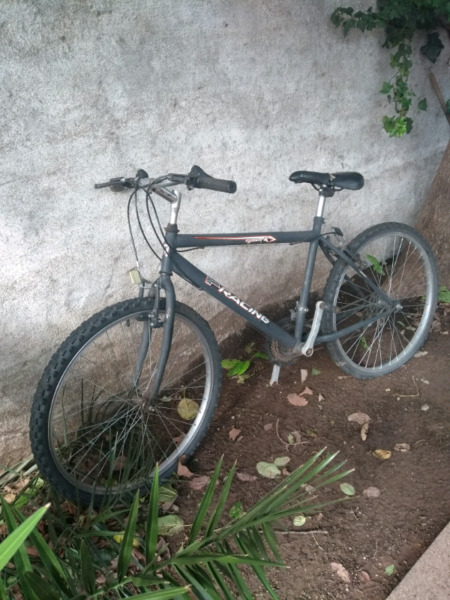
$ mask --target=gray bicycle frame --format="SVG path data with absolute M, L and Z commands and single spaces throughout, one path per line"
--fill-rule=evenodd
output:
M 322 343 L 332 341 L 367 326 L 392 312 L 395 304 L 359 267 L 355 259 L 348 253 L 336 247 L 322 232 L 324 221 L 323 214 L 327 193 L 325 189 L 320 190 L 316 213 L 312 230 L 283 232 L 255 232 L 191 234 L 178 234 L 177 219 L 182 194 L 164 189 L 153 190 L 173 204 L 170 221 L 166 228 L 164 252 L 161 262 L 159 279 L 152 285 L 157 291 L 156 307 L 158 306 L 160 289 L 164 290 L 166 299 L 164 333 L 160 359 L 156 371 L 152 397 L 158 394 L 171 344 L 176 296 L 171 277 L 175 273 L 199 289 L 204 291 L 232 310 L 268 338 L 277 340 L 282 345 L 300 353 L 302 348 L 302 340 L 317 252 L 319 247 L 331 262 L 330 254 L 344 260 L 360 276 L 387 307 L 385 311 L 333 333 L 325 334 L 314 333 L 313 342 Z M 308 242 L 309 246 L 303 283 L 295 311 L 295 333 L 291 334 L 192 264 L 179 253 L 178 249 L 232 246 L 248 246 L 256 244 L 297 244 Z M 145 355 L 147 343 L 143 342 L 142 359 Z M 321 326 L 318 318 L 317 329 Z

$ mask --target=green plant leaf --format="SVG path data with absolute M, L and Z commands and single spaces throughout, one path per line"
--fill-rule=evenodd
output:
M 22 595 L 25 600 L 39 600 L 37 595 L 28 581 L 25 576 L 27 572 L 32 572 L 31 564 L 24 544 L 20 544 L 12 558 L 12 559 L 16 567 Z M 13 533 L 18 527 L 13 509 L 4 500 L 2 496 L 1 498 L 3 515 L 9 532 Z
M 295 516 L 293 520 L 293 525 L 297 527 L 299 527 L 303 526 L 306 522 L 306 517 L 302 514 Z
M 25 572 L 24 575 L 24 579 L 29 587 L 33 590 L 33 592 L 39 600 L 61 600 L 61 596 L 59 591 L 55 589 L 49 582 L 44 580 L 41 576 L 34 572 Z
M 222 576 L 218 568 L 215 567 L 214 563 L 210 563 L 208 566 L 209 572 L 223 594 L 225 600 L 234 600 L 234 597 L 230 589 L 225 580 Z
M 389 94 L 391 91 L 393 87 L 393 85 L 385 81 L 384 83 L 383 81 L 382 89 L 381 87 L 380 93 L 385 94 Z
M 369 346 L 365 337 L 363 336 L 362 335 L 359 341 L 359 345 L 365 350 L 369 349 Z
M 117 570 L 118 581 L 121 582 L 124 578 L 128 570 L 130 563 L 133 546 L 133 544 L 136 528 L 137 517 L 139 506 L 139 491 L 135 495 L 128 517 L 127 525 L 125 530 L 123 539 L 120 545 L 120 549 L 118 557 Z
M 156 551 L 158 535 L 158 506 L 160 499 L 159 474 L 159 468 L 157 464 L 156 466 L 153 477 L 148 506 L 148 513 L 145 532 L 145 550 L 146 562 L 147 564 L 151 563 L 154 559 Z
M 229 516 L 233 519 L 236 519 L 241 517 L 244 513 L 243 505 L 242 501 L 238 501 L 230 508 L 229 512 Z
M 391 576 L 396 573 L 396 571 L 395 564 L 394 566 L 393 564 L 386 567 L 385 570 L 386 575 Z
M 96 589 L 95 571 L 91 557 L 85 540 L 83 539 L 80 546 L 80 562 L 81 580 L 83 584 L 85 590 L 90 594 L 94 593 Z
M 194 541 L 199 533 L 211 505 L 213 496 L 220 473 L 223 460 L 223 455 L 217 464 L 214 472 L 205 492 L 202 500 L 199 506 L 191 528 L 189 539 L 190 542 Z
M 418 109 L 421 110 L 427 110 L 427 100 L 428 99 L 424 98 L 418 103 Z
M 244 360 L 246 361 L 237 361 L 233 367 L 228 371 L 228 376 L 231 377 L 244 374 L 247 371 L 251 364 L 249 360 Z
M 235 472 L 236 468 L 236 464 L 234 464 L 226 476 L 223 484 L 222 491 L 217 502 L 216 507 L 213 513 L 212 513 L 205 532 L 206 538 L 214 534 L 214 530 L 217 526 L 222 515 L 228 498 Z
M 30 540 L 38 552 L 41 561 L 46 570 L 47 574 L 54 582 L 60 591 L 60 595 L 63 594 L 69 597 L 71 597 L 73 591 L 71 588 L 68 576 L 63 567 L 59 558 L 49 546 L 37 529 L 36 528 L 30 532 Z
M 346 483 L 345 482 L 340 484 L 340 488 L 343 493 L 348 496 L 354 496 L 356 493 L 355 489 L 352 484 Z
M 444 47 L 443 43 L 440 39 L 438 32 L 427 33 L 427 43 L 420 48 L 422 54 L 428 58 L 431 62 L 435 63 L 440 54 Z
M 176 566 L 176 570 L 182 578 L 190 583 L 192 587 L 192 591 L 199 600 L 221 600 L 220 596 L 216 592 L 211 582 L 201 569 L 191 569 L 180 566 Z
M 381 275 L 384 275 L 384 271 L 381 264 L 376 257 L 368 254 L 366 256 L 367 259 L 371 264 L 374 271 Z
M 256 468 L 259 474 L 263 477 L 272 479 L 277 477 L 282 474 L 277 465 L 273 463 L 269 463 L 264 461 L 257 462 Z
M 43 507 L 42 507 L 29 517 L 9 534 L 5 540 L 0 545 L 0 572 L 15 554 L 33 529 L 42 518 L 50 506 L 49 504 Z M 5 506 L 7 503 L 1 498 L 2 510 L 5 515 Z
M 261 352 L 257 352 L 253 354 L 252 359 L 255 358 L 260 358 L 264 360 L 269 360 L 269 358 L 266 353 Z
M 168 600 L 175 599 L 181 595 L 184 598 L 189 598 L 186 595 L 190 588 L 189 586 L 177 587 L 173 587 L 163 590 L 155 591 L 151 591 L 140 594 L 134 595 L 132 596 L 134 600 Z
M 176 515 L 166 515 L 158 518 L 158 531 L 159 535 L 164 536 L 169 536 L 174 535 L 183 531 L 184 529 L 184 522 L 182 518 Z
M 283 456 L 285 457 L 279 457 L 275 458 L 274 463 L 277 467 L 283 467 L 287 465 L 290 461 L 291 460 L 290 457 Z
M 450 303 L 450 290 L 448 290 L 445 286 L 441 286 L 439 289 L 438 300 L 439 302 L 444 303 Z
M 241 362 L 239 359 L 223 359 L 221 362 L 222 368 L 228 370 L 232 368 L 237 364 Z

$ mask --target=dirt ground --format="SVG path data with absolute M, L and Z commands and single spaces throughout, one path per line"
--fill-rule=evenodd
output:
M 281 369 L 279 384 L 269 385 L 272 367 L 267 361 L 257 360 L 251 370 L 252 376 L 242 384 L 226 377 L 218 411 L 204 442 L 189 466 L 197 475 L 210 475 L 221 455 L 225 455 L 225 466 L 229 468 L 236 459 L 238 472 L 257 476 L 251 483 L 234 480 L 233 499 L 242 501 L 245 510 L 269 489 L 272 482 L 257 474 L 256 462 L 271 461 L 280 456 L 290 456 L 289 471 L 301 464 L 315 452 L 325 447 L 340 454 L 355 471 L 346 480 L 354 486 L 356 493 L 352 500 L 327 509 L 320 515 L 307 519 L 304 526 L 279 536 L 281 552 L 288 569 L 270 571 L 270 580 L 282 600 L 384 600 L 450 519 L 450 342 L 450 309 L 441 307 L 432 333 L 421 355 L 391 375 L 366 381 L 357 380 L 347 376 L 336 367 L 324 349 L 318 349 L 312 357 Z M 182 483 L 179 504 L 189 514 L 202 498 L 202 491 L 193 491 Z M 362 439 L 360 425 L 347 419 L 355 412 L 363 412 L 370 417 L 366 440 Z M 294 406 L 287 399 L 288 394 L 301 393 L 307 385 L 312 391 L 306 406 Z M 263 340 L 256 333 L 251 337 L 255 342 L 255 350 L 264 351 Z M 372 453 L 377 450 L 391 451 L 390 458 L 380 459 Z M 377 488 L 379 496 L 367 496 L 369 488 Z M 230 430 L 241 432 L 236 439 L 230 439 Z M 301 369 L 307 370 L 307 379 L 301 383 Z M 241 358 L 235 355 L 222 358 Z

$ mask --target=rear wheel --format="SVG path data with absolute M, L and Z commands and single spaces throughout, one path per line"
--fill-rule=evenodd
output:
M 396 223 L 385 223 L 370 228 L 358 235 L 347 247 L 347 251 L 364 274 L 360 275 L 341 259 L 336 262 L 331 272 L 324 291 L 325 309 L 322 324 L 323 334 L 337 332 L 356 323 L 370 319 L 378 314 L 380 318 L 327 344 L 328 350 L 335 363 L 346 372 L 358 378 L 370 378 L 390 373 L 405 363 L 422 347 L 429 333 L 436 308 L 438 291 L 438 279 L 436 263 L 430 247 L 420 234 L 411 227 Z M 368 281 L 374 282 L 385 295 L 384 299 L 369 285 Z
M 165 316 L 165 301 L 161 300 L 158 321 L 154 319 L 152 300 L 133 299 L 114 305 L 93 316 L 69 336 L 52 358 L 41 379 L 34 399 L 30 427 L 33 452 L 42 474 L 61 494 L 75 501 L 98 504 L 115 499 L 129 500 L 137 490 L 144 492 L 149 489 L 156 463 L 162 479 L 169 477 L 177 467 L 179 457 L 192 454 L 205 434 L 214 412 L 220 391 L 221 377 L 220 356 L 216 340 L 207 323 L 189 307 L 177 302 L 172 343 L 158 397 L 152 397 L 152 385 L 160 352 Z

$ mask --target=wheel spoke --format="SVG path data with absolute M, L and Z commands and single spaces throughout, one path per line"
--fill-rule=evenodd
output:
M 104 310 L 93 324 L 97 327 L 88 326 L 77 335 L 74 342 L 69 338 L 59 351 L 65 358 L 69 350 L 72 357 L 67 367 L 62 368 L 58 353 L 53 359 L 56 374 L 52 376 L 52 388 L 44 381 L 42 394 L 35 398 L 34 415 L 46 414 L 48 437 L 36 425 L 34 434 L 37 460 L 43 474 L 65 495 L 88 503 L 92 497 L 97 504 L 105 497 L 118 498 L 148 486 L 157 463 L 162 477 L 170 475 L 175 470 L 180 456 L 191 454 L 205 433 L 217 402 L 221 380 L 220 358 L 215 340 L 208 326 L 195 312 L 183 305 L 177 304 L 171 348 L 158 397 L 152 400 L 151 394 L 162 341 L 163 327 L 157 327 L 146 334 L 143 328 L 150 327 L 148 299 L 137 299 Z M 183 398 L 199 408 L 189 419 L 178 409 Z M 48 444 L 49 454 L 39 457 L 44 444 Z
M 411 227 L 395 224 L 384 224 L 370 229 L 358 236 L 348 247 L 364 275 L 360 274 L 341 260 L 335 264 L 324 293 L 324 299 L 330 308 L 324 318 L 324 332 L 332 332 L 342 330 L 351 325 L 381 316 L 370 324 L 327 344 L 332 356 L 344 370 L 358 377 L 371 377 L 390 372 L 408 361 L 425 341 L 432 322 L 437 294 L 437 274 L 434 258 L 425 241 Z M 368 286 L 367 277 L 379 287 L 380 293 Z M 386 309 L 394 311 L 386 317 Z

